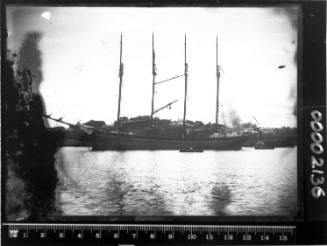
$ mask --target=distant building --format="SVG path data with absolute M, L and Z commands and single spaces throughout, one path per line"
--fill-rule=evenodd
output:
M 209 136 L 210 138 L 225 137 L 235 137 L 240 136 L 244 134 L 244 131 L 242 129 L 234 128 L 227 128 L 223 129 L 219 130 L 221 131 L 215 132 Z

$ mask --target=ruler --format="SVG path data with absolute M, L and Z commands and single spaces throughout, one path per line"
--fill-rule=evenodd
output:
M 220 243 L 227 244 L 294 244 L 296 240 L 295 226 L 290 226 L 248 225 L 188 225 L 134 224 L 63 224 L 23 223 L 3 223 L 3 240 L 9 243 L 20 242 L 23 244 L 29 242 L 64 242 L 69 243 L 88 242 L 93 243 L 97 242 L 101 243 L 117 245 L 164 244 L 209 244 L 207 245 Z

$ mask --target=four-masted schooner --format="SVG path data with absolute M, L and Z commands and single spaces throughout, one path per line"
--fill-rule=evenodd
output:
M 181 134 L 174 139 L 159 137 L 155 135 L 141 136 L 126 134 L 120 130 L 120 115 L 121 93 L 123 77 L 122 48 L 122 34 L 120 41 L 120 56 L 119 79 L 119 86 L 118 107 L 116 124 L 119 130 L 115 132 L 108 131 L 104 132 L 94 132 L 93 137 L 92 146 L 93 150 L 176 150 L 180 150 L 184 151 L 193 150 L 241 150 L 241 145 L 244 140 L 242 137 L 223 137 L 194 139 L 187 135 L 186 126 L 187 98 L 188 72 L 186 34 L 184 41 L 184 74 L 173 77 L 162 81 L 156 82 L 156 69 L 154 43 L 154 36 L 152 33 L 152 87 L 151 110 L 150 117 L 152 121 L 155 114 L 177 102 L 177 99 L 156 110 L 154 106 L 155 98 L 155 86 L 160 83 L 166 82 L 184 76 L 184 96 L 183 125 Z M 219 89 L 220 67 L 218 64 L 218 38 L 216 38 L 216 70 L 217 84 L 216 107 L 216 127 L 219 123 L 218 114 L 219 116 Z

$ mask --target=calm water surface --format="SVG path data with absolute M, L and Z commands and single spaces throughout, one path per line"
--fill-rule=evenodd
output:
M 60 178 L 56 191 L 56 205 L 63 215 L 288 215 L 292 216 L 296 214 L 297 187 L 296 148 L 277 148 L 273 150 L 255 150 L 251 148 L 245 148 L 241 151 L 205 151 L 201 153 L 181 153 L 177 151 L 93 151 L 87 148 L 75 147 L 64 147 L 59 150 L 56 157 L 56 165 Z

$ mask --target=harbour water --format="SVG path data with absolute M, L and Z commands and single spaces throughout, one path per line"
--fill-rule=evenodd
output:
M 252 148 L 244 148 L 240 151 L 205 151 L 201 153 L 181 153 L 177 150 L 169 151 L 93 151 L 88 148 L 76 147 L 62 147 L 56 155 L 56 167 L 60 180 L 56 190 L 56 202 L 57 210 L 63 215 L 106 215 L 110 216 L 125 215 L 141 216 L 146 215 L 227 215 L 292 216 L 296 214 L 297 196 L 297 177 L 296 148 L 278 148 L 271 150 L 256 150 Z

